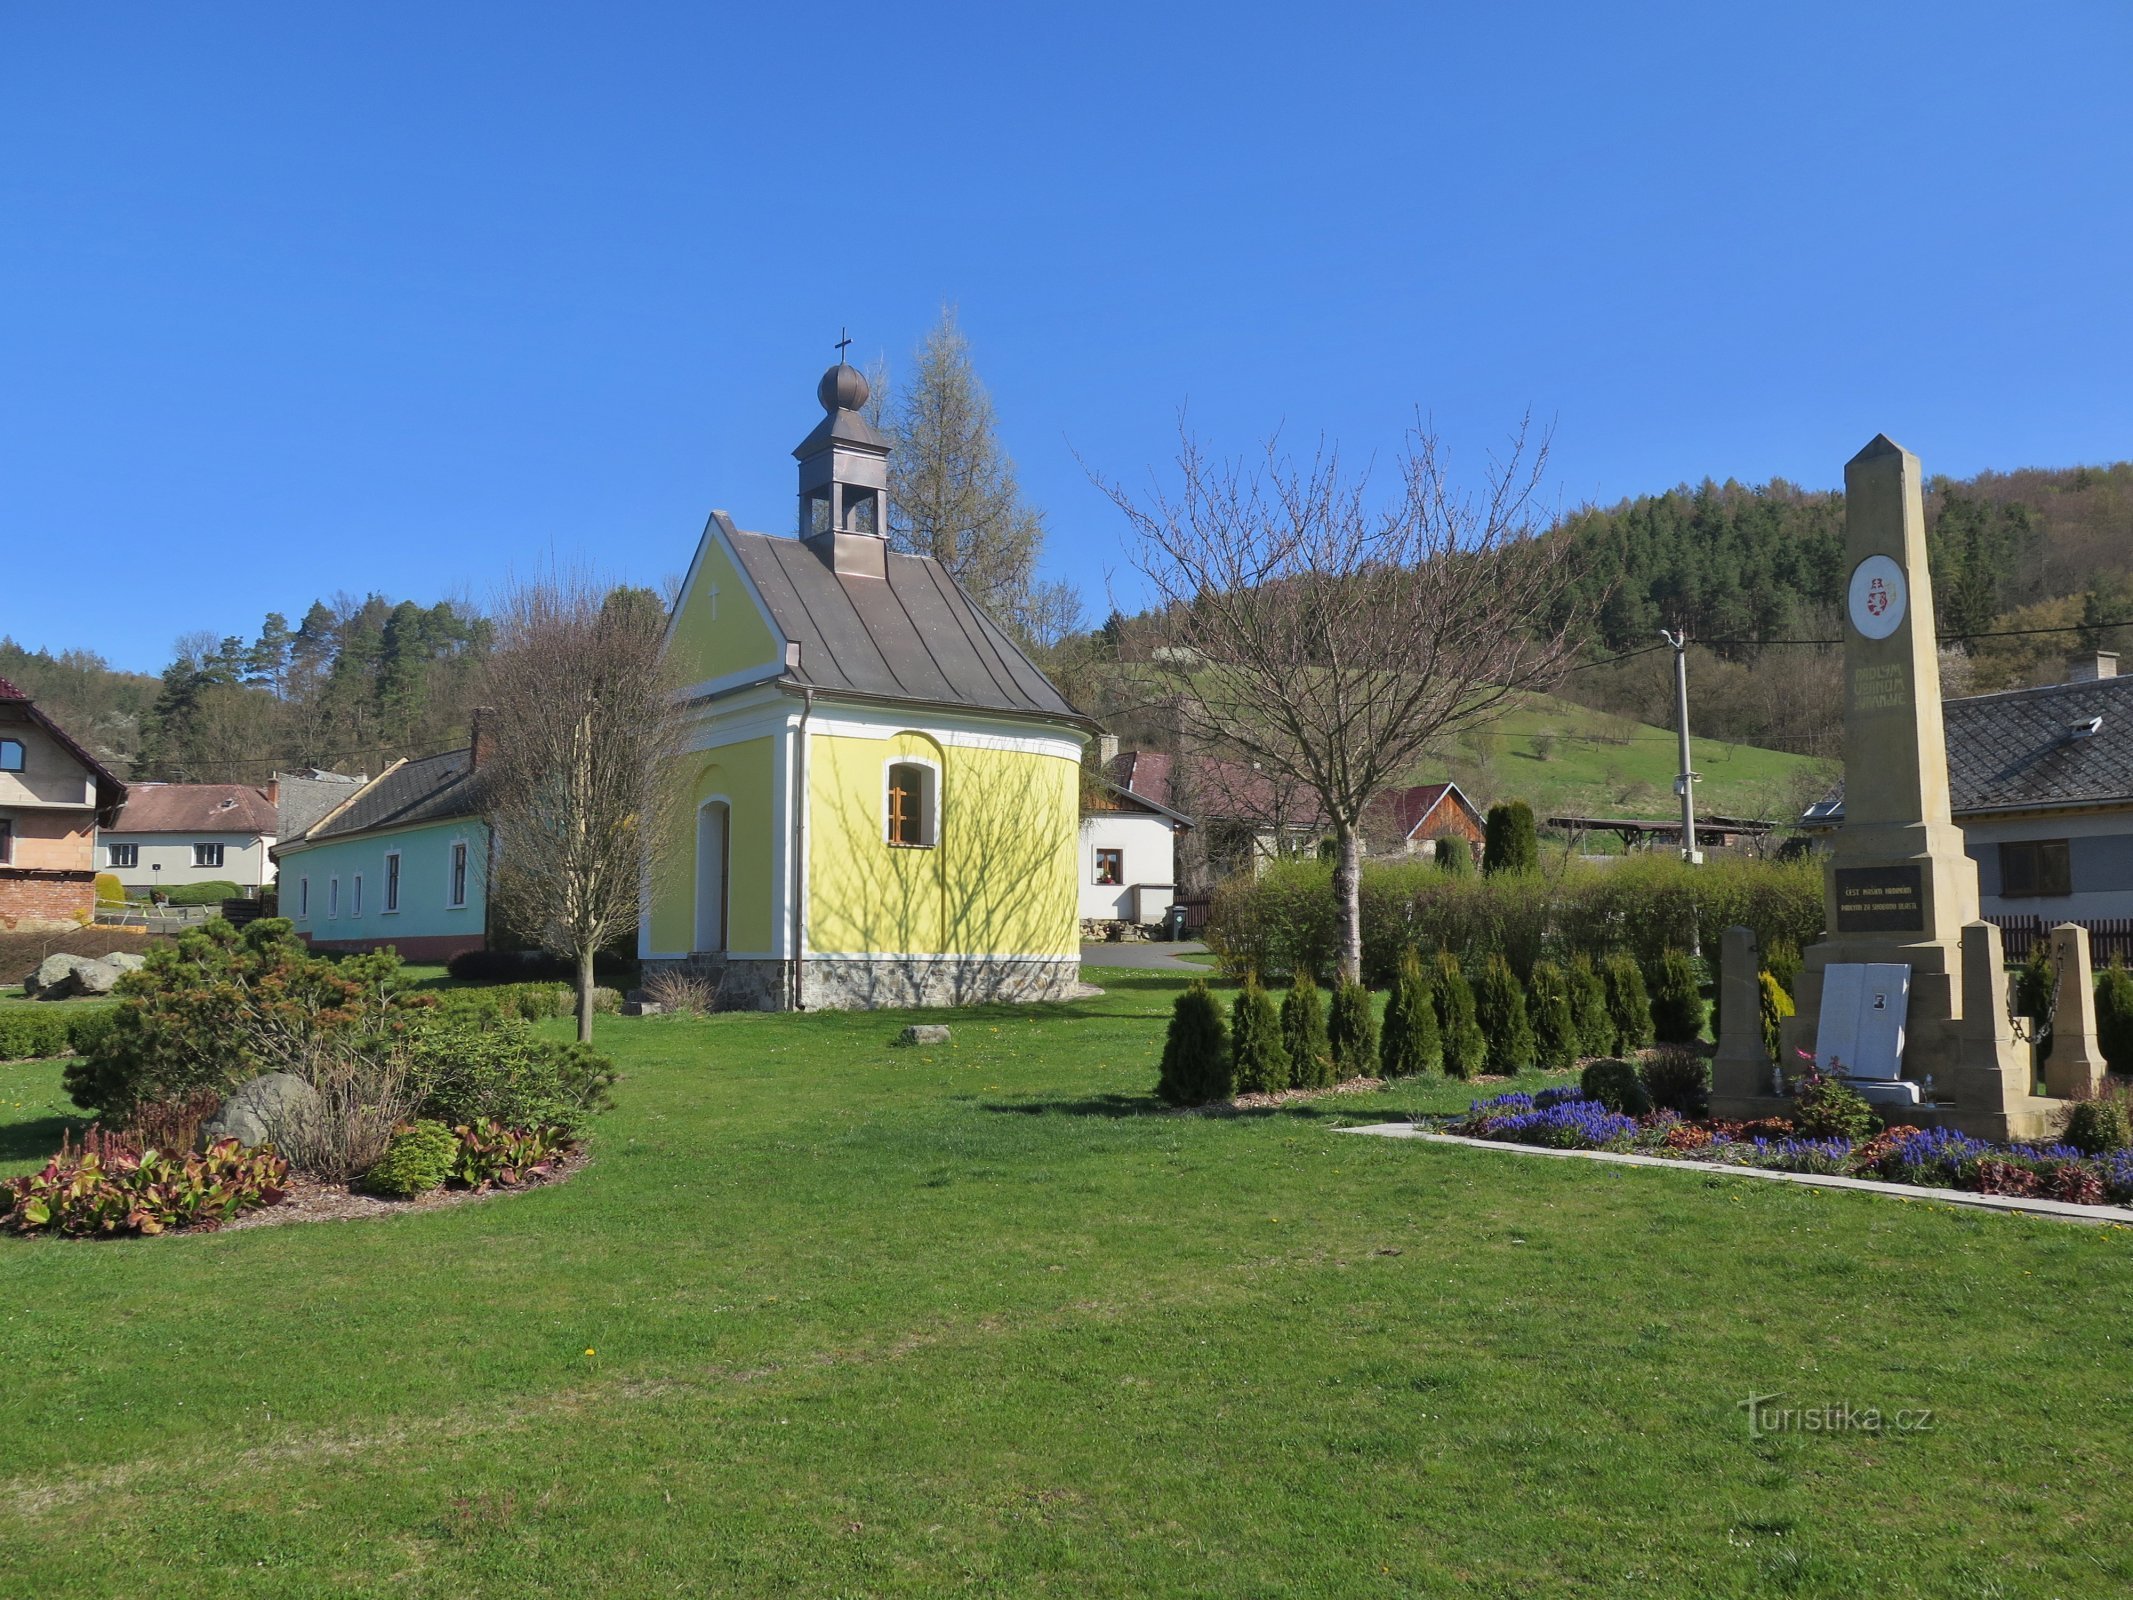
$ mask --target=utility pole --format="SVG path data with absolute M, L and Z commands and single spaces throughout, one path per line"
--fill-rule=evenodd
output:
M 1692 865 L 1702 865 L 1703 855 L 1696 847 L 1693 788 L 1698 775 L 1693 772 L 1688 717 L 1686 654 L 1686 627 L 1671 634 L 1662 629 L 1661 636 L 1673 649 L 1675 654 L 1677 701 L 1677 720 L 1680 768 L 1675 787 L 1681 802 L 1682 837 L 1681 851 L 1684 861 Z

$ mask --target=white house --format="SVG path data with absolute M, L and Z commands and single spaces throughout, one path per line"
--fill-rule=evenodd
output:
M 1144 925 L 1160 924 L 1176 897 L 1177 837 L 1193 825 L 1185 816 L 1117 784 L 1107 782 L 1083 800 L 1079 850 L 1079 915 L 1084 923 L 1121 921 Z
M 129 892 L 164 891 L 201 883 L 228 882 L 250 891 L 273 882 L 274 868 L 269 853 L 277 837 L 278 821 L 274 792 L 246 785 L 134 783 L 110 828 L 98 830 L 97 870 L 115 875 Z

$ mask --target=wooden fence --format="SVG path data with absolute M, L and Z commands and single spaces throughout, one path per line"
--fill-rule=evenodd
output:
M 2092 962 L 2099 967 L 2118 961 L 2133 966 L 2133 919 L 2072 919 L 2089 932 Z M 2011 962 L 2026 961 L 2036 940 L 2046 937 L 2057 923 L 2038 916 L 2003 916 L 1986 918 L 2002 929 L 2004 956 Z

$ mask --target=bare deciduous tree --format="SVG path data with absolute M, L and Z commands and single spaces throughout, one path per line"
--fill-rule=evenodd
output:
M 671 848 L 673 809 L 664 786 L 680 741 L 683 716 L 663 649 L 665 609 L 651 591 L 622 588 L 606 591 L 582 579 L 547 578 L 520 585 L 506 595 L 496 621 L 496 647 L 487 664 L 480 778 L 496 843 L 490 873 L 493 907 L 506 926 L 534 943 L 575 960 L 579 1039 L 591 1038 L 595 955 L 638 927 L 641 886 Z
M 1417 425 L 1397 461 L 1397 491 L 1378 502 L 1365 473 L 1348 473 L 1328 447 L 1300 464 L 1271 441 L 1255 464 L 1215 461 L 1188 435 L 1182 439 L 1178 487 L 1139 499 L 1114 483 L 1101 483 L 1133 528 L 1132 563 L 1148 581 L 1165 638 L 1151 665 L 1174 685 L 1181 735 L 1191 747 L 1252 762 L 1273 782 L 1293 784 L 1315 797 L 1337 841 L 1334 877 L 1343 975 L 1360 973 L 1359 830 L 1366 807 L 1446 738 L 1511 710 L 1519 693 L 1550 682 L 1569 658 L 1571 551 L 1568 542 L 1536 536 L 1532 513 L 1548 450 L 1521 428 L 1476 495 L 1452 487 L 1438 438 Z

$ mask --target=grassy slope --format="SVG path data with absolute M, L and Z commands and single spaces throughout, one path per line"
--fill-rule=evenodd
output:
M 900 1017 L 833 1015 L 602 1022 L 630 1075 L 586 1173 L 562 1188 L 426 1216 L 104 1245 L 0 1241 L 0 1593 L 589 1594 L 2100 1594 L 2133 1585 L 2122 1522 L 2133 1235 L 1766 1185 L 1335 1136 L 1335 1120 L 1464 1101 L 1445 1083 L 1233 1120 L 1155 1115 L 1146 1096 L 1172 977 L 1102 971 L 1109 995 L 1074 1007 L 962 1017 L 948 1049 L 888 1049 Z M 1747 1439 L 1738 1400 L 1781 1389 L 1796 1403 L 1934 1407 L 1930 1433 Z M 0 1066 L 0 1161 L 25 1167 L 57 1137 L 56 1066 Z
M 1455 742 L 1447 761 L 1455 777 L 1477 803 L 1523 797 L 1541 813 L 1678 819 L 1673 785 L 1679 767 L 1675 734 L 1548 696 L 1532 696 L 1483 735 Z M 1794 803 L 1801 774 L 1825 771 L 1827 765 L 1803 756 L 1714 740 L 1692 739 L 1699 811 L 1709 814 L 1783 816 Z M 1536 739 L 1553 738 L 1545 759 L 1537 752 Z M 1418 775 L 1416 781 L 1433 781 L 1442 771 Z

